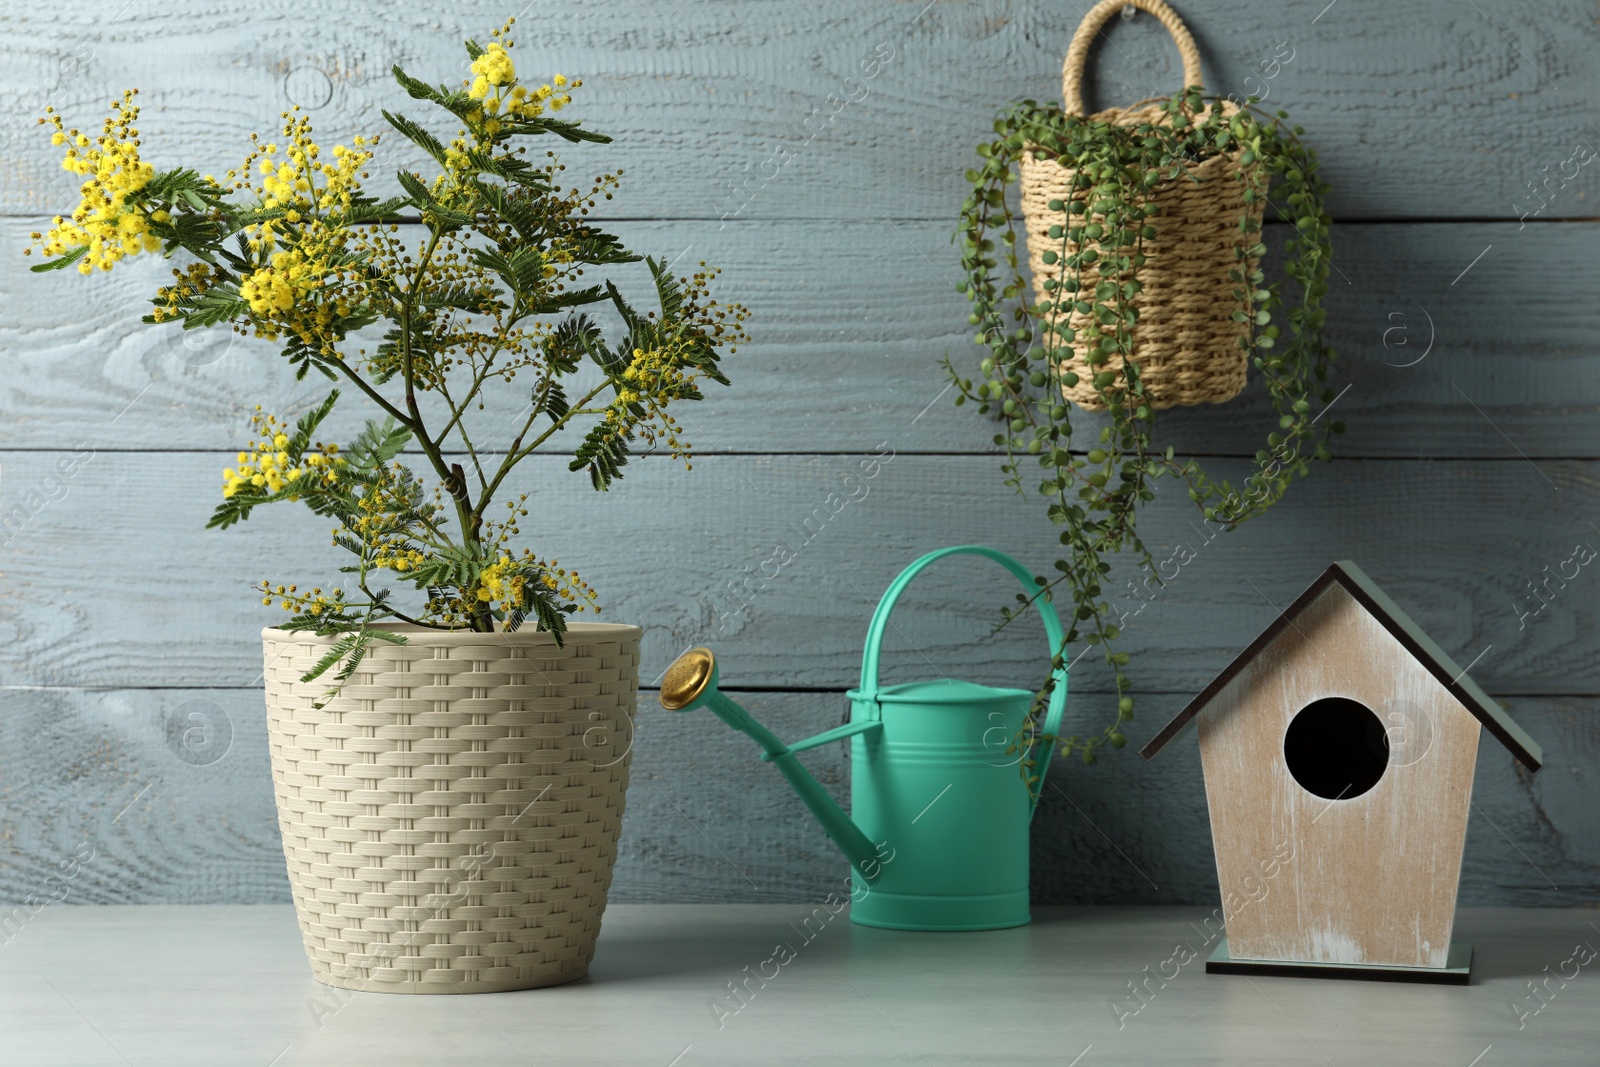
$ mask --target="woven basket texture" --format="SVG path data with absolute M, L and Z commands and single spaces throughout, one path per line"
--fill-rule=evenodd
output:
M 1251 323 L 1234 321 L 1234 313 L 1247 309 L 1241 293 L 1248 287 L 1230 278 L 1230 271 L 1256 269 L 1254 258 L 1239 259 L 1239 251 L 1260 237 L 1240 230 L 1242 217 L 1261 218 L 1264 202 L 1244 203 L 1245 184 L 1229 176 L 1238 165 L 1236 153 L 1222 153 L 1190 166 L 1188 176 L 1163 182 L 1151 196 L 1160 213 L 1149 222 L 1157 236 L 1142 243 L 1145 261 L 1138 275 L 1142 288 L 1130 301 L 1138 314 L 1132 352 L 1152 408 L 1226 402 L 1245 388 L 1249 353 L 1239 342 L 1250 337 Z M 1046 155 L 1025 149 L 1019 167 L 1028 260 L 1036 303 L 1047 304 L 1058 299 L 1045 283 L 1066 277 L 1065 257 L 1080 250 L 1076 242 L 1048 236 L 1049 227 L 1065 223 L 1066 214 L 1048 209 L 1051 201 L 1071 201 L 1073 170 Z M 1089 339 L 1100 336 L 1088 316 L 1072 310 L 1048 313 L 1041 321 L 1048 337 L 1063 320 L 1076 333 L 1060 368 L 1078 374 L 1077 385 L 1062 388 L 1066 399 L 1087 410 L 1104 410 L 1107 405 L 1093 385 L 1094 370 L 1083 360 Z M 1086 15 L 1070 46 L 1063 68 L 1063 96 L 1067 113 L 1084 114 L 1081 83 L 1089 48 L 1107 20 L 1128 5 L 1124 0 L 1104 0 Z M 1183 60 L 1185 85 L 1203 86 L 1198 50 L 1179 17 L 1161 0 L 1133 0 L 1133 6 L 1152 13 L 1173 35 Z M 1091 118 L 1120 126 L 1168 121 L 1159 107 L 1143 102 L 1132 107 L 1099 111 Z M 1100 280 L 1096 264 L 1080 268 L 1081 292 L 1092 293 Z M 1051 250 L 1063 258 L 1046 266 L 1042 256 Z M 1122 372 L 1120 357 L 1099 369 Z M 1223 102 L 1226 114 L 1239 110 L 1232 103 Z
M 548 632 L 452 633 L 398 625 L 408 644 L 374 643 L 351 680 L 321 709 L 328 681 L 299 681 L 334 640 L 269 628 L 263 632 L 270 756 L 286 865 L 306 951 L 316 980 L 348 989 L 400 993 L 472 993 L 531 988 L 573 981 L 588 973 L 610 884 L 627 787 L 638 679 L 639 627 L 574 623 L 558 649 Z

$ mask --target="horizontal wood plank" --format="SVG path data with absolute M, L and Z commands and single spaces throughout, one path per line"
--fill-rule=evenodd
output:
M 962 173 L 999 107 L 1017 98 L 1059 99 L 1061 59 L 1083 12 L 1079 6 L 1005 0 L 764 2 L 687 0 L 624 5 L 536 4 L 520 15 L 517 57 L 526 73 L 582 75 L 576 115 L 617 139 L 615 149 L 572 151 L 582 168 L 622 165 L 632 176 L 613 213 L 655 217 L 949 218 L 963 197 Z M 1528 4 L 1499 0 L 1464 5 L 1412 2 L 1325 9 L 1325 0 L 1262 5 L 1246 0 L 1193 0 L 1178 6 L 1203 51 L 1207 87 L 1220 94 L 1264 94 L 1267 108 L 1286 107 L 1320 149 L 1338 217 L 1458 216 L 1513 219 L 1544 204 L 1542 217 L 1592 217 L 1597 188 L 1593 167 L 1562 180 L 1578 143 L 1600 144 L 1584 103 L 1600 90 L 1600 28 L 1584 0 Z M 96 127 L 108 100 L 129 86 L 141 86 L 147 158 L 220 172 L 241 158 L 250 131 L 274 134 L 279 111 L 300 104 L 331 140 L 384 129 L 382 108 L 420 110 L 389 77 L 395 62 L 432 82 L 465 75 L 461 38 L 499 26 L 506 6 L 474 2 L 386 11 L 381 18 L 323 19 L 324 9 L 306 0 L 151 10 L 104 3 L 13 6 L 0 43 L 0 92 L 7 101 L 0 211 L 30 215 L 56 211 L 71 188 L 31 117 L 49 102 L 80 126 Z M 1172 92 L 1181 82 L 1177 52 L 1154 19 L 1111 24 L 1091 61 L 1092 103 L 1115 104 Z M 416 162 L 397 150 L 379 169 Z
M 721 652 L 728 685 L 842 690 L 856 681 L 866 623 L 881 591 L 906 564 L 926 551 L 949 544 L 990 543 L 1045 573 L 1059 547 L 1040 498 L 1022 499 L 1004 487 L 993 458 L 898 455 L 708 457 L 687 474 L 660 457 L 639 462 L 610 493 L 598 494 L 559 457 L 532 457 L 507 484 L 530 495 L 524 542 L 580 572 L 600 592 L 605 618 L 643 625 L 646 682 L 685 647 L 708 642 Z M 1600 669 L 1589 637 L 1600 627 L 1595 568 L 1574 546 L 1599 546 L 1600 463 L 1519 460 L 1505 463 L 1338 462 L 1318 469 L 1276 510 L 1229 533 L 1203 526 L 1179 483 L 1164 481 L 1140 528 L 1169 581 L 1165 587 L 1135 588 L 1126 564 L 1107 579 L 1139 691 L 1196 693 L 1333 559 L 1353 559 L 1489 692 L 1600 694 Z M 138 687 L 255 685 L 260 676 L 258 628 L 283 616 L 249 591 L 260 579 L 331 586 L 341 559 L 326 539 L 329 522 L 294 506 L 263 509 L 246 525 L 222 532 L 202 529 L 219 493 L 226 455 L 66 454 L 0 453 L 5 497 L 0 568 L 0 684 Z M 990 630 L 1015 590 L 994 568 L 955 561 L 931 570 L 906 596 L 886 646 L 885 673 L 898 681 L 945 672 L 995 684 L 1032 684 L 1045 666 L 1043 633 L 1032 618 L 991 639 Z M 1076 668 L 1078 685 L 1109 688 L 1093 654 Z M 1103 715 L 1079 702 L 1085 726 Z
M 85 690 L 0 688 L 0 893 L 0 905 L 64 892 L 67 903 L 215 904 L 285 902 L 288 894 L 272 799 L 261 693 L 254 689 Z M 843 886 L 847 866 L 789 788 L 749 742 L 706 715 L 667 713 L 643 692 L 637 718 L 632 777 L 611 900 L 615 902 L 781 902 L 818 900 Z M 1033 898 L 1038 903 L 1216 903 L 1217 887 L 1198 759 L 1192 743 L 1181 743 L 1147 764 L 1129 748 L 1090 767 L 1058 760 L 1033 827 Z M 1543 772 L 1531 777 L 1486 736 L 1479 757 L 1460 898 L 1462 905 L 1557 906 L 1591 902 L 1600 846 L 1586 786 L 1600 771 L 1600 708 L 1593 700 L 1511 700 L 1511 709 L 1552 755 Z M 838 694 L 735 693 L 754 715 L 783 737 L 796 739 L 838 724 L 847 706 Z M 850 769 L 844 744 L 806 752 L 805 762 L 836 799 L 847 805 Z M 1152 700 L 1155 718 L 1176 712 L 1180 698 Z M 59 878 L 74 856 L 81 860 L 73 878 Z
M 1340 456 L 1600 457 L 1600 330 L 1588 295 L 1600 287 L 1593 228 L 1583 225 L 1392 225 L 1339 227 L 1328 311 L 1330 341 L 1342 355 L 1332 385 L 1345 392 L 1328 418 L 1346 420 L 1351 430 L 1335 444 Z M 993 426 L 972 408 L 956 409 L 939 358 L 946 352 L 973 375 L 981 353 L 971 342 L 967 303 L 953 288 L 957 265 L 946 223 L 869 224 L 639 222 L 618 229 L 641 252 L 679 258 L 679 271 L 702 258 L 724 268 L 719 293 L 750 306 L 752 343 L 727 362 L 734 384 L 682 413 L 689 439 L 706 452 L 804 452 L 864 450 L 890 440 L 901 451 L 992 453 Z M 318 375 L 299 383 L 271 344 L 220 330 L 186 334 L 175 324 L 152 328 L 138 323 L 166 265 L 136 256 L 110 275 L 30 274 L 22 257 L 0 255 L 0 348 L 10 369 L 0 377 L 1 448 L 235 449 L 248 439 L 248 414 L 256 404 L 295 415 L 320 399 L 329 384 Z M 1274 426 L 1259 379 L 1227 406 L 1163 412 L 1156 436 L 1184 452 L 1251 456 Z M 500 439 L 527 397 L 516 383 L 492 393 L 487 411 L 473 414 L 477 442 Z M 348 435 L 372 410 L 351 388 L 329 431 Z M 26 244 L 27 221 L 0 221 L 0 245 Z M 618 277 L 642 301 L 643 266 Z M 571 439 L 548 446 L 571 450 Z

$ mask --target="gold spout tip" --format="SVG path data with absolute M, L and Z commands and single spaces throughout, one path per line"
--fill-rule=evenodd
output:
M 715 672 L 715 657 L 709 649 L 703 646 L 690 649 L 681 655 L 668 669 L 664 677 L 658 699 L 663 708 L 672 711 L 685 710 L 700 697 L 712 682 Z

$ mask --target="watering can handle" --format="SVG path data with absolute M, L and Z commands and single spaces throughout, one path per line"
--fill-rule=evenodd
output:
M 865 645 L 859 694 L 870 700 L 878 691 L 880 647 L 893 609 L 904 590 L 924 568 L 948 556 L 962 554 L 983 556 L 1001 565 L 1020 581 L 1030 593 L 1038 589 L 1033 574 L 1011 557 L 997 550 L 981 545 L 950 546 L 928 553 L 907 566 L 885 591 L 871 620 Z M 1047 739 L 1041 743 L 1035 760 L 1039 775 L 1039 788 L 1034 797 L 1035 806 L 1049 767 L 1062 717 L 1068 690 L 1068 665 L 1064 662 L 1053 673 L 1054 682 L 1043 726 L 1043 734 Z M 1034 602 L 1046 629 L 1053 656 L 1064 651 L 1064 633 L 1053 605 L 1048 599 L 1040 598 Z

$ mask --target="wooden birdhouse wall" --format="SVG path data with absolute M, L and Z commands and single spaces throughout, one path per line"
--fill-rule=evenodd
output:
M 1479 723 L 1392 635 L 1339 585 L 1333 584 L 1221 690 L 1199 714 L 1199 740 L 1230 953 L 1236 959 L 1443 967 L 1448 953 L 1480 728 Z M 1296 714 L 1315 701 L 1335 696 L 1357 701 L 1376 715 L 1389 734 L 1390 752 L 1377 783 L 1364 793 L 1329 800 L 1302 787 L 1285 761 L 1285 734 Z

